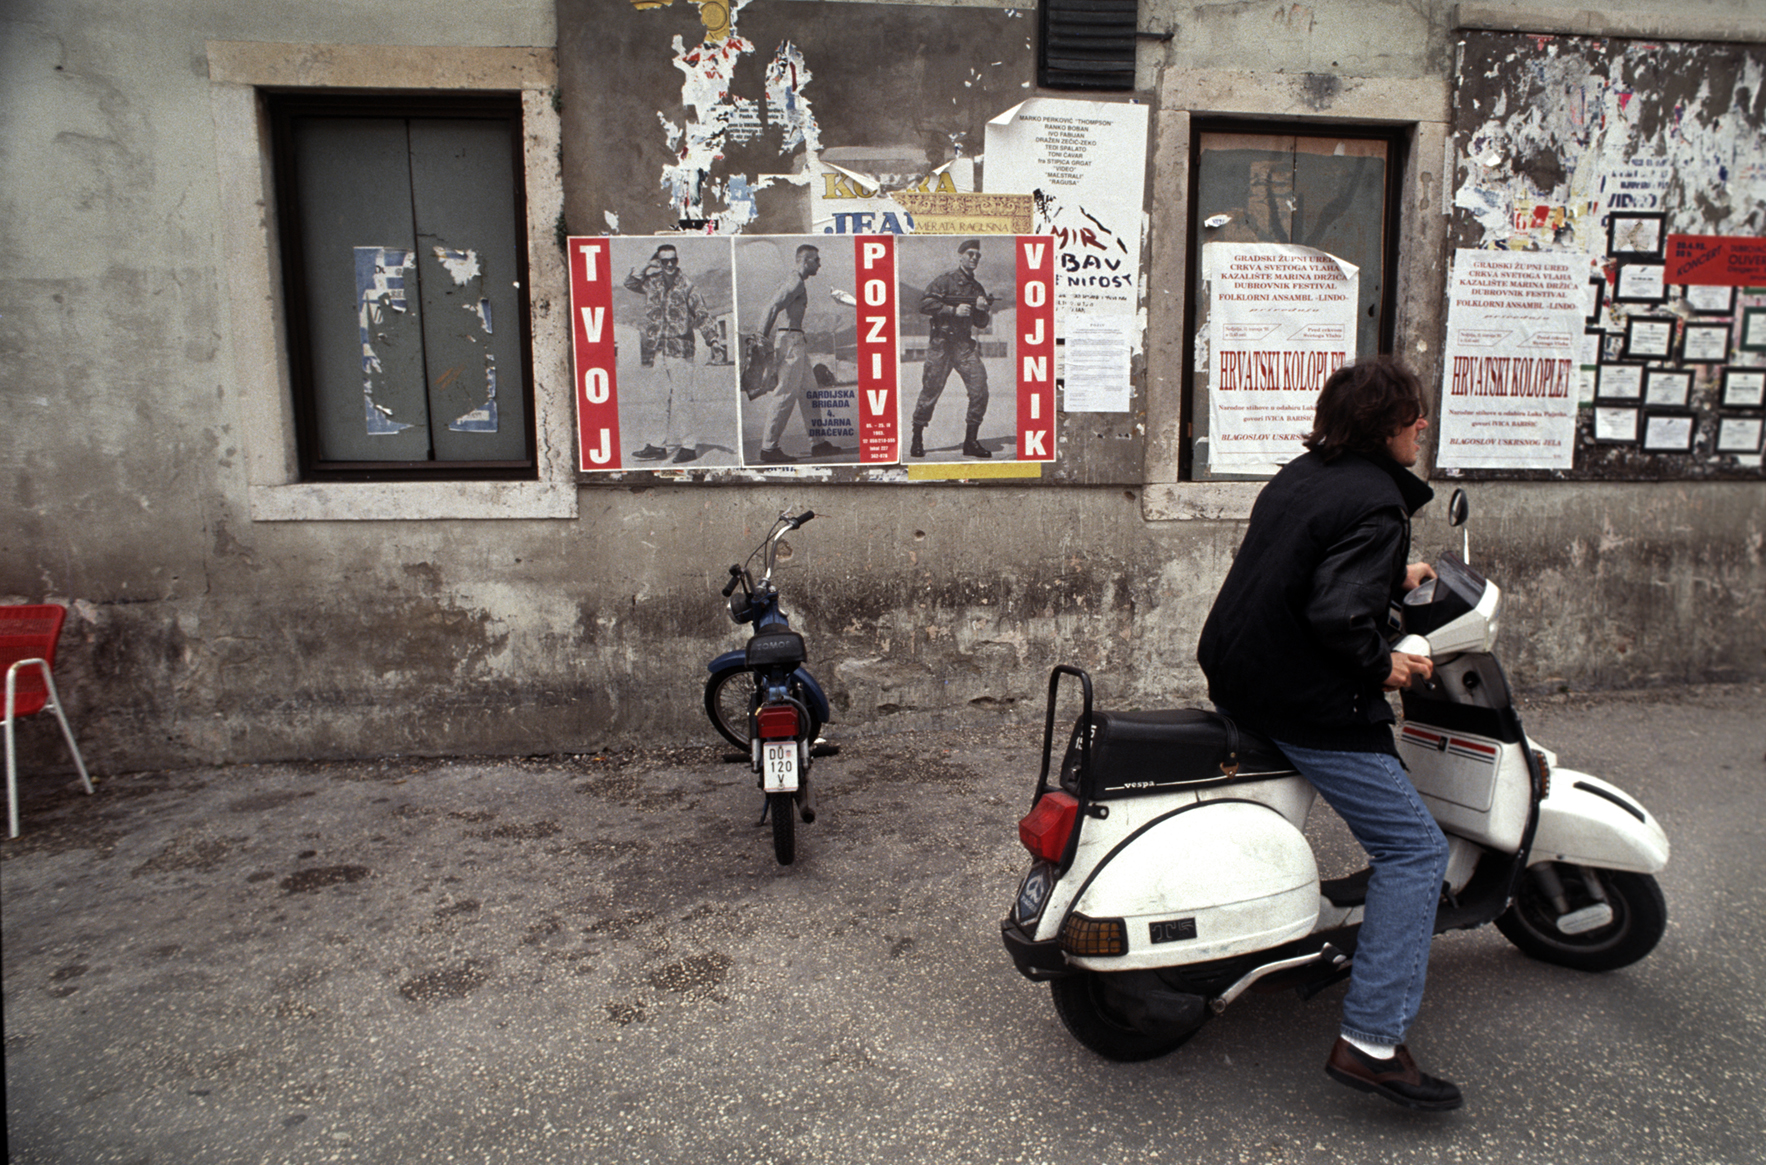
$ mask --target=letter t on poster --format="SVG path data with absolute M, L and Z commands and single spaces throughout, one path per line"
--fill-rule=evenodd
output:
M 615 354 L 611 269 L 608 239 L 574 235 L 567 240 L 571 314 L 572 349 L 579 429 L 579 467 L 585 471 L 621 468 L 618 403 L 615 393 Z

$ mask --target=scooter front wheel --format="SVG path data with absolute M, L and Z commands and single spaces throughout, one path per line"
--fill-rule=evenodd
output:
M 1065 1027 L 1083 1046 L 1108 1059 L 1120 1062 L 1139 1062 L 1165 1056 L 1189 1040 L 1202 1026 L 1209 1014 L 1205 1007 L 1197 1006 L 1193 1020 L 1179 1023 L 1160 1023 L 1155 1029 L 1135 1025 L 1125 1016 L 1125 1005 L 1130 1001 L 1112 986 L 1108 973 L 1084 972 L 1050 981 L 1055 1009 Z
M 1525 876 L 1509 909 L 1496 920 L 1498 930 L 1523 953 L 1535 959 L 1583 971 L 1600 972 L 1624 967 L 1644 957 L 1657 945 L 1666 928 L 1665 899 L 1656 879 L 1651 875 L 1555 864 L 1571 913 L 1593 907 L 1604 901 L 1611 909 L 1611 920 L 1580 933 L 1566 935 L 1559 928 L 1560 911 L 1532 872 Z

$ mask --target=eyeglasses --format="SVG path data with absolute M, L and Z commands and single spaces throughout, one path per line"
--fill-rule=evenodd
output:
M 672 258 L 662 258 L 657 260 L 660 265 L 667 266 L 678 266 L 678 259 Z

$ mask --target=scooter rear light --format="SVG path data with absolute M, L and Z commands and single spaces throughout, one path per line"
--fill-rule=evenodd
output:
M 1051 791 L 1044 794 L 1029 813 L 1019 823 L 1020 841 L 1032 855 L 1043 860 L 1059 863 L 1063 858 L 1077 818 L 1078 802 L 1074 796 L 1063 791 Z
M 1063 924 L 1058 943 L 1062 950 L 1074 956 L 1121 956 L 1128 954 L 1128 940 L 1125 921 L 1119 918 L 1095 919 L 1073 912 Z
M 766 705 L 757 712 L 758 735 L 762 739 L 774 740 L 792 738 L 798 735 L 799 719 L 797 708 L 789 704 Z

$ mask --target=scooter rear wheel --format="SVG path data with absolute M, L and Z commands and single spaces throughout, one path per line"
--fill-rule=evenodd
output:
M 1634 963 L 1655 948 L 1666 928 L 1665 899 L 1655 877 L 1649 875 L 1608 870 L 1586 872 L 1575 866 L 1559 864 L 1558 871 L 1572 910 L 1588 907 L 1599 901 L 1590 891 L 1584 878 L 1596 876 L 1614 915 L 1607 925 L 1577 935 L 1566 935 L 1557 929 L 1558 910 L 1532 876 L 1524 877 L 1510 908 L 1495 921 L 1498 929 L 1515 947 L 1534 959 L 1588 972 L 1608 971 Z
M 1083 972 L 1053 980 L 1050 985 L 1057 1014 L 1073 1037 L 1090 1050 L 1110 1060 L 1121 1062 L 1140 1062 L 1164 1056 L 1188 1041 L 1202 1026 L 1209 1014 L 1202 1008 L 1193 1024 L 1179 1027 L 1168 1027 L 1155 1032 L 1135 1027 L 1125 1019 L 1111 1002 L 1106 975 L 1094 972 Z

